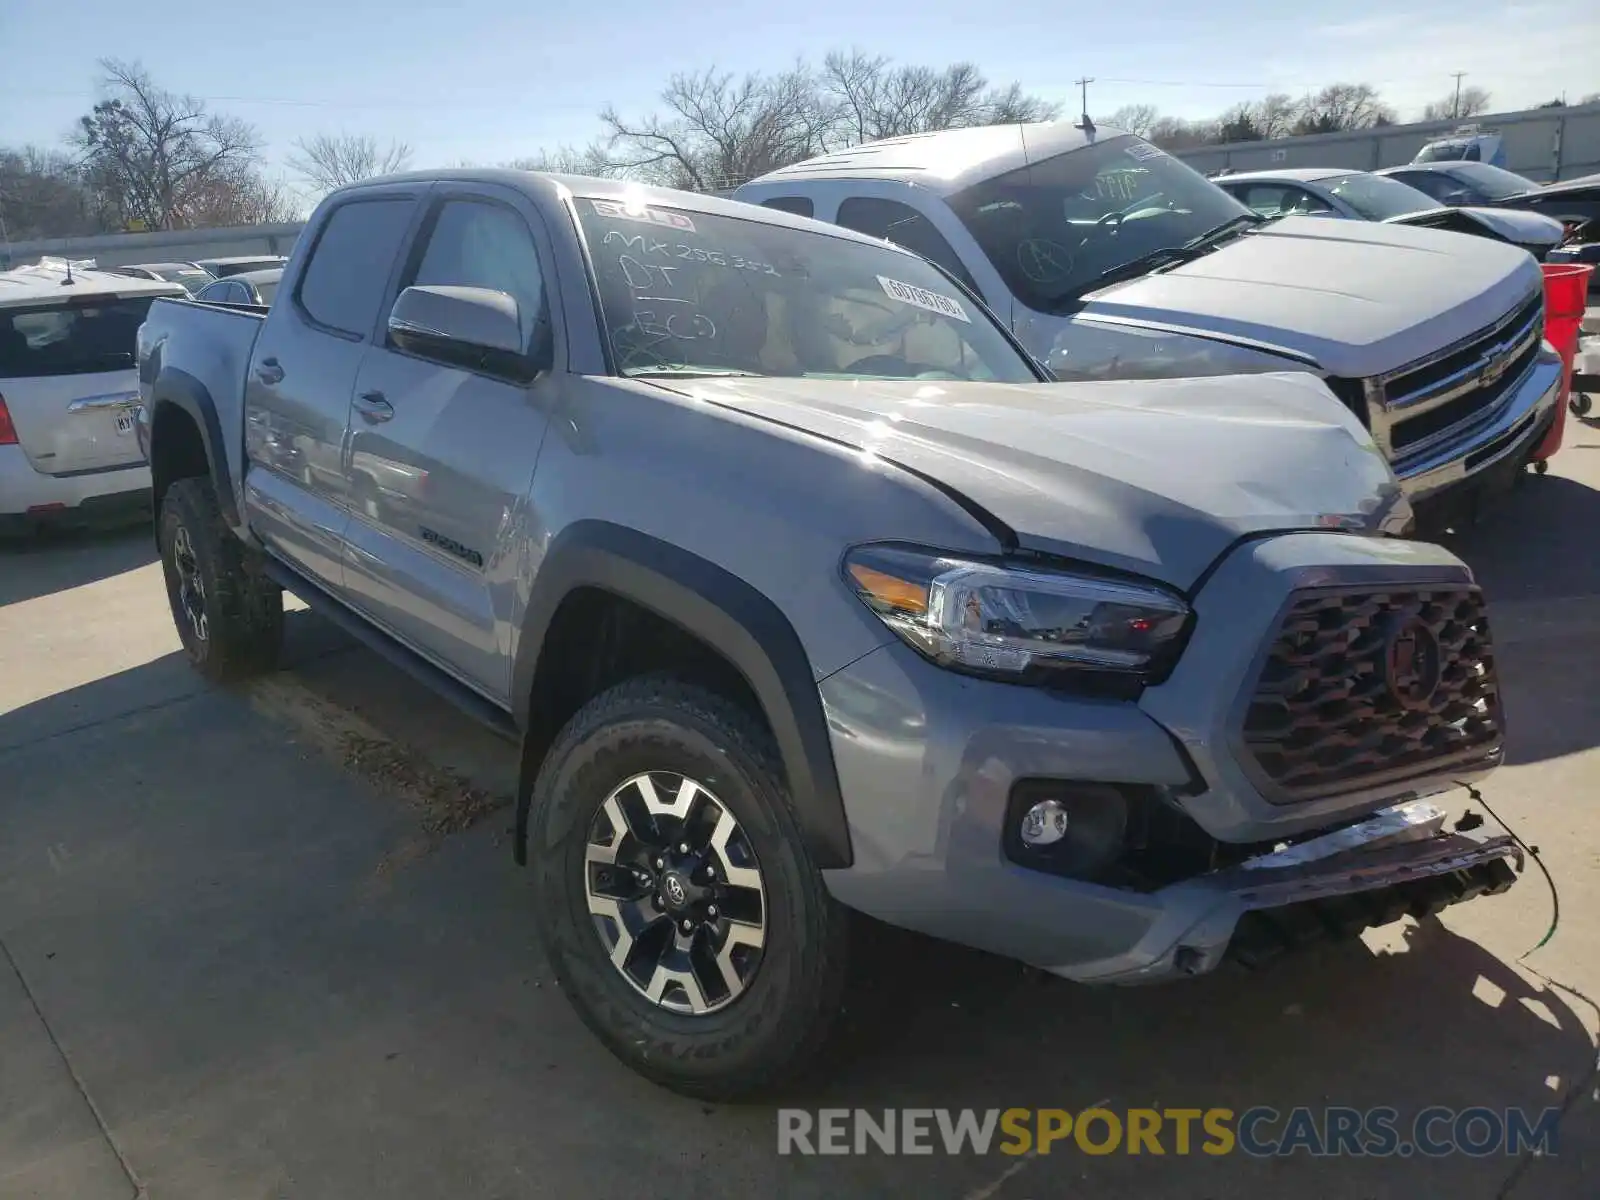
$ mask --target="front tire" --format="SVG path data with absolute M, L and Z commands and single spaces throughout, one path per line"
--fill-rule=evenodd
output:
M 270 671 L 275 665 L 283 637 L 282 589 L 247 569 L 244 546 L 224 522 L 211 482 L 201 477 L 173 482 L 162 498 L 159 514 L 159 544 L 169 603 L 186 654 L 199 673 L 215 682 L 226 682 Z
M 704 1099 L 733 1100 L 780 1087 L 813 1062 L 838 1010 L 847 960 L 846 918 L 804 848 L 771 736 L 748 712 L 720 696 L 671 678 L 649 677 L 621 684 L 595 698 L 569 722 L 546 757 L 534 786 L 529 838 L 541 934 L 557 980 L 588 1027 L 614 1055 L 642 1075 L 674 1091 Z

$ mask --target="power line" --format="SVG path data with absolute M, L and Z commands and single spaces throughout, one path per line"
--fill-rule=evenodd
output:
M 1096 77 L 1101 82 L 1146 86 L 1242 89 L 1265 89 L 1276 85 L 1258 82 L 1234 82 L 1159 80 L 1110 77 Z
M 209 103 L 241 104 L 334 109 L 412 108 L 466 107 L 476 105 L 501 108 L 506 105 L 506 95 L 502 92 L 493 95 L 485 94 L 480 99 L 471 97 L 419 98 L 415 96 L 343 100 L 309 99 L 232 95 L 183 93 L 184 97 Z M 81 101 L 87 105 L 95 103 L 94 95 L 82 91 L 64 90 L 0 88 L 0 96 L 61 98 Z M 593 110 L 595 102 L 541 103 L 540 111 L 561 110 Z

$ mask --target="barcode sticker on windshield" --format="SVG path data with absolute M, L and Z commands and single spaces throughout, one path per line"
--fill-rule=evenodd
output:
M 954 298 L 882 276 L 876 276 L 886 295 L 895 300 L 944 316 L 971 323 L 971 319 L 959 301 Z
M 1133 142 L 1126 149 L 1126 153 L 1138 161 L 1142 161 L 1167 156 L 1163 150 L 1151 144 L 1140 142 Z

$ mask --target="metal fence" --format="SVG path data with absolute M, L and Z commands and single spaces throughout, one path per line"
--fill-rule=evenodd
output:
M 304 223 L 281 224 L 42 239 L 19 242 L 0 242 L 0 270 L 31 264 L 46 255 L 74 259 L 94 259 L 100 266 L 118 266 L 139 263 L 169 262 L 241 255 L 273 254 L 288 255 Z
M 1205 174 L 1222 169 L 1245 171 L 1300 167 L 1329 167 L 1369 170 L 1406 164 L 1426 143 L 1452 134 L 1462 123 L 1447 121 L 1390 126 L 1371 130 L 1206 146 L 1173 153 Z M 1553 109 L 1540 109 L 1472 118 L 1482 133 L 1498 133 L 1503 139 L 1507 169 L 1542 183 L 1600 172 L 1600 103 Z

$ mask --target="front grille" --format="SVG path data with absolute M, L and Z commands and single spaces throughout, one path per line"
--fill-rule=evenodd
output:
M 1437 590 L 1305 592 L 1295 598 L 1271 647 L 1250 701 L 1243 729 L 1244 747 L 1269 799 L 1282 803 L 1303 801 L 1412 779 L 1497 755 L 1503 739 L 1503 723 L 1492 645 L 1481 591 L 1473 587 Z
M 1391 445 L 1397 453 L 1472 418 L 1475 414 L 1493 411 L 1499 403 L 1519 382 L 1539 353 L 1539 341 L 1534 339 L 1512 360 L 1511 364 L 1493 384 L 1473 388 L 1458 396 L 1396 425 L 1391 436 Z
M 1509 315 L 1436 356 L 1369 383 L 1369 396 L 1378 411 L 1371 416 L 1375 426 L 1386 433 L 1389 447 L 1398 457 L 1458 428 L 1462 430 L 1492 417 L 1536 357 L 1543 326 L 1543 296 L 1537 292 Z M 1483 378 L 1487 370 L 1494 376 L 1488 383 Z

